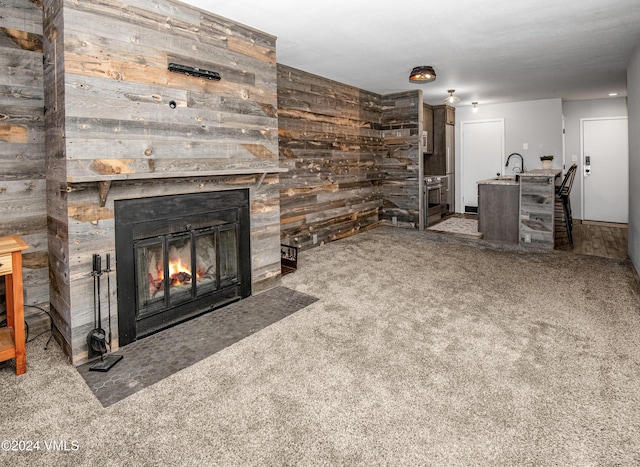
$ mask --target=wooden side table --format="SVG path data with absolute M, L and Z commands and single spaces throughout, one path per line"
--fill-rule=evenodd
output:
M 16 375 L 20 375 L 26 372 L 26 358 L 24 324 L 24 302 L 22 268 L 22 251 L 29 247 L 19 236 L 0 237 L 0 276 L 5 276 L 6 290 L 6 305 L 7 327 L 0 327 L 0 361 L 16 358 Z

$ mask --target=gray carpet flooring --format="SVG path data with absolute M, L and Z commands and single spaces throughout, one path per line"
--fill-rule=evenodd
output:
M 300 253 L 298 271 L 282 278 L 285 287 L 320 299 L 313 304 L 106 408 L 101 405 L 75 368 L 71 367 L 55 344 L 44 350 L 45 335 L 28 345 L 28 373 L 16 378 L 12 363 L 0 363 L 0 438 L 32 441 L 67 440 L 69 451 L 0 451 L 0 463 L 7 465 L 368 465 L 542 465 L 599 466 L 640 464 L 640 287 L 630 262 L 560 252 L 526 252 L 443 235 L 384 227 Z

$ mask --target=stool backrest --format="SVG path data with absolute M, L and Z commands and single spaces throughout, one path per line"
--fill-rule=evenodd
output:
M 567 171 L 563 180 L 558 190 L 558 194 L 562 196 L 568 196 L 570 193 L 577 169 L 577 164 L 573 163 Z

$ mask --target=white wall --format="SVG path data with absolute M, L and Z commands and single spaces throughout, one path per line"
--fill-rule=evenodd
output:
M 582 219 L 582 209 L 581 194 L 583 177 L 582 172 L 580 140 L 580 118 L 610 117 L 627 116 L 627 100 L 624 98 L 613 98 L 592 100 L 576 101 L 567 101 L 563 103 L 563 112 L 565 120 L 565 164 L 567 169 L 572 163 L 572 156 L 577 155 L 578 170 L 572 187 L 571 198 L 572 213 L 574 218 Z
M 505 157 L 514 152 L 521 154 L 524 158 L 525 170 L 541 168 L 539 156 L 549 154 L 555 155 L 553 163 L 553 168 L 562 168 L 562 99 L 543 99 L 545 100 L 526 101 L 503 104 L 485 105 L 479 104 L 479 113 L 473 113 L 470 106 L 456 108 L 456 168 L 461 167 L 461 143 L 460 130 L 462 122 L 481 120 L 495 118 L 505 118 Z M 456 190 L 456 210 L 460 212 L 464 211 L 461 201 L 460 190 Z M 460 170 L 456 169 L 456 187 L 461 187 Z M 504 173 L 511 173 L 511 163 Z M 525 142 L 529 149 L 522 149 Z
M 640 43 L 635 49 L 629 62 L 627 68 L 627 102 L 629 122 L 629 187 L 630 194 L 629 207 L 629 255 L 635 267 L 636 271 L 640 271 Z

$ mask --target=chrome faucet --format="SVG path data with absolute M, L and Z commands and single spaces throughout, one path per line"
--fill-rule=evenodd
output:
M 519 156 L 521 160 L 521 162 L 520 173 L 524 172 L 524 160 L 522 155 L 518 153 L 513 153 L 509 155 L 506 161 L 505 167 L 508 167 L 510 158 L 513 156 Z M 517 167 L 517 166 L 512 169 L 514 172 L 515 170 Z

